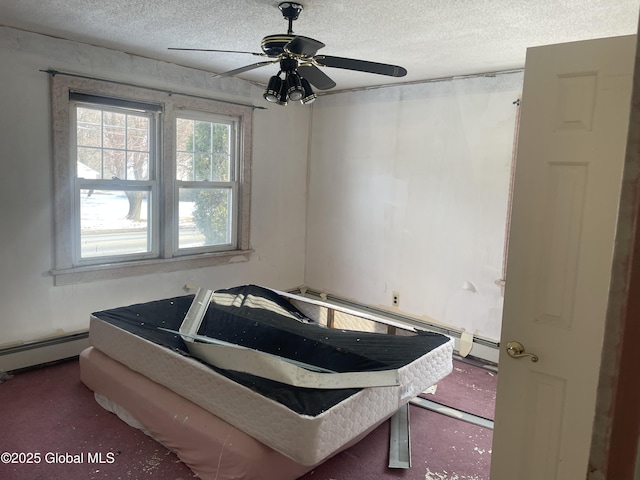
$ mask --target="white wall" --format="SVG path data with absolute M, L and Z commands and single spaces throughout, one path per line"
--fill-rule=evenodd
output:
M 188 283 L 218 288 L 247 283 L 257 283 L 281 289 L 291 288 L 303 283 L 304 266 L 305 207 L 309 113 L 309 108 L 268 106 L 268 110 L 255 110 L 254 121 L 251 244 L 255 251 L 249 262 L 195 270 L 55 287 L 49 271 L 53 266 L 52 164 L 48 75 L 38 70 L 48 68 L 177 91 L 267 106 L 261 97 L 262 89 L 246 82 L 231 78 L 216 81 L 211 74 L 108 50 L 0 27 L 0 187 L 0 347 L 86 329 L 91 311 L 184 294 L 183 286 Z
M 512 103 L 519 98 L 523 75 L 519 72 L 489 77 L 468 78 L 345 93 L 322 97 L 314 103 L 310 152 L 310 174 L 305 282 L 312 288 L 371 305 L 391 308 L 392 292 L 400 292 L 400 312 L 466 330 L 494 340 L 499 340 L 502 309 L 501 289 L 495 282 L 502 277 L 503 252 L 514 129 L 517 107 Z M 466 281 L 474 284 L 477 294 L 462 288 Z
M 498 339 L 502 296 L 495 282 L 501 275 L 508 182 L 516 107 L 512 103 L 519 95 L 522 79 L 519 73 L 488 78 L 465 79 L 323 96 L 311 108 L 298 106 L 276 107 L 261 100 L 261 88 L 234 78 L 214 79 L 207 73 L 100 48 L 0 27 L 0 166 L 0 347 L 86 329 L 90 311 L 181 294 L 186 283 L 218 288 L 245 283 L 258 283 L 282 289 L 303 284 L 368 304 L 390 306 L 392 290 L 400 292 L 400 311 L 474 331 L 490 338 Z M 49 271 L 53 266 L 53 229 L 49 77 L 38 70 L 49 68 L 171 90 L 268 106 L 267 110 L 255 110 L 254 128 L 251 242 L 255 252 L 247 263 L 67 286 L 54 287 Z M 477 295 L 461 289 L 466 280 L 476 285 Z M 309 146 L 310 114 L 313 136 Z

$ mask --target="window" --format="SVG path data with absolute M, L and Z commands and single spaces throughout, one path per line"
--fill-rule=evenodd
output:
M 123 107 L 116 107 L 106 104 L 107 100 L 72 93 L 71 99 L 72 146 L 71 156 L 75 161 L 75 185 L 74 252 L 74 265 L 103 263 L 107 260 L 116 261 L 128 258 L 152 258 L 158 255 L 158 191 L 157 173 L 158 169 L 158 154 L 156 129 L 159 107 L 122 102 Z
M 251 109 L 188 96 L 182 96 L 83 78 L 69 78 L 54 76 L 52 80 L 52 106 L 54 134 L 56 249 L 54 275 L 58 284 L 198 267 L 247 260 L 249 255 L 248 218 L 249 213 Z
M 226 249 L 235 244 L 234 219 L 234 200 L 237 196 L 236 170 L 236 125 L 234 121 L 222 118 L 209 117 L 193 113 L 179 116 L 176 121 L 176 179 L 179 200 L 178 215 L 180 222 L 178 230 L 178 250 L 203 247 L 214 249 Z

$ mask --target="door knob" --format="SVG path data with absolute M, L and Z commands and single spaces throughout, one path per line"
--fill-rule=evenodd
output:
M 535 363 L 539 361 L 539 357 L 537 355 L 530 353 L 526 353 L 524 345 L 521 343 L 516 341 L 512 341 L 507 343 L 507 352 L 509 356 L 516 359 L 526 357 L 531 357 L 531 361 Z

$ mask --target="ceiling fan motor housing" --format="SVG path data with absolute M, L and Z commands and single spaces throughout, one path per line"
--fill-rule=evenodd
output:
M 264 53 L 270 56 L 278 56 L 283 54 L 285 45 L 287 45 L 296 35 L 280 34 L 270 35 L 263 38 L 261 43 L 261 47 Z
M 263 38 L 261 43 L 261 47 L 264 53 L 270 56 L 277 56 L 284 53 L 284 47 L 295 37 L 293 34 L 292 25 L 293 21 L 297 20 L 301 11 L 303 10 L 303 6 L 301 4 L 294 2 L 281 2 L 278 6 L 282 13 L 284 18 L 289 22 L 287 34 L 282 34 L 270 35 Z

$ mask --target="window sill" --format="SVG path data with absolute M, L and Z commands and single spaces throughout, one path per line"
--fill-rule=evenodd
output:
M 211 253 L 178 257 L 167 259 L 158 259 L 78 267 L 66 269 L 50 269 L 50 274 L 54 276 L 54 285 L 59 286 L 103 280 L 112 280 L 126 277 L 169 272 L 244 262 L 248 261 L 253 250 L 233 250 L 235 251 Z

